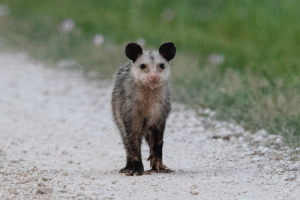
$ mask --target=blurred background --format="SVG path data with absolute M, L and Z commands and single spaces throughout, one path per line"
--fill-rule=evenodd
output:
M 173 99 L 189 105 L 194 108 L 199 106 L 212 109 L 217 111 L 216 119 L 231 121 L 241 124 L 247 129 L 254 132 L 262 128 L 266 129 L 269 134 L 279 134 L 284 136 L 286 144 L 300 147 L 300 2 L 296 0 L 191 0 L 184 1 L 174 0 L 155 1 L 147 0 L 118 0 L 112 1 L 102 0 L 0 0 L 0 48 L 24 50 L 34 58 L 41 60 L 55 67 L 78 69 L 82 70 L 89 79 L 112 79 L 113 74 L 127 59 L 124 53 L 124 48 L 128 42 L 137 42 L 145 48 L 156 49 L 165 41 L 174 41 L 178 51 L 175 59 L 171 61 L 172 69 Z

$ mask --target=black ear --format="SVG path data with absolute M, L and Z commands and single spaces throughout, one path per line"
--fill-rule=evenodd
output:
M 128 58 L 134 62 L 135 62 L 140 55 L 142 55 L 143 51 L 141 47 L 141 46 L 136 43 L 128 43 L 125 49 L 125 53 Z
M 176 52 L 176 48 L 173 42 L 165 42 L 167 43 L 163 43 L 159 48 L 159 52 L 161 56 L 162 56 L 168 61 L 172 60 L 175 56 Z

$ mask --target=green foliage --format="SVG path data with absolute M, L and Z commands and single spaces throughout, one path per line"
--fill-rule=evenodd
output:
M 240 70 L 251 67 L 255 70 L 261 71 L 258 66 L 264 65 L 264 69 L 269 71 L 271 76 L 282 76 L 284 72 L 299 73 L 299 60 L 298 56 L 300 52 L 300 25 L 298 21 L 300 13 L 300 6 L 296 0 L 287 1 L 257 0 L 244 0 L 240 1 L 232 0 L 227 1 L 221 0 L 212 0 L 208 1 L 200 0 L 178 1 L 145 1 L 132 0 L 102 1 L 90 0 L 86 1 L 78 0 L 69 0 L 53 1 L 43 0 L 35 1 L 31 0 L 13 1 L 3 1 L 11 6 L 11 14 L 21 21 L 29 21 L 33 24 L 27 36 L 31 39 L 36 38 L 47 40 L 57 30 L 56 25 L 67 17 L 75 20 L 77 26 L 86 38 L 101 33 L 112 40 L 119 42 L 135 40 L 141 36 L 154 45 L 159 45 L 162 41 L 173 40 L 181 50 L 195 51 L 205 56 L 214 53 L 221 53 L 225 55 L 226 61 L 224 68 L 230 67 Z
M 187 73 L 180 77 L 174 79 L 174 100 L 190 104 L 193 106 L 198 105 L 211 108 L 217 111 L 216 118 L 220 120 L 233 120 L 248 129 L 254 132 L 262 128 L 267 130 L 271 134 L 278 134 L 284 136 L 286 143 L 292 146 L 300 146 L 300 116 L 299 112 L 300 108 L 300 101 L 299 88 L 295 88 L 298 83 L 294 82 L 295 85 L 290 84 L 283 84 L 280 79 L 272 80 L 266 74 L 266 78 L 261 78 L 256 76 L 252 73 L 242 73 L 229 69 L 224 72 L 215 65 L 207 65 L 198 71 L 195 76 Z

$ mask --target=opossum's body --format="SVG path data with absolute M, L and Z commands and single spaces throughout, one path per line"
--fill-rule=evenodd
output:
M 166 120 L 170 112 L 171 108 L 170 90 L 168 81 L 170 72 L 170 67 L 169 62 L 175 55 L 176 50 L 174 44 L 170 42 L 162 44 L 159 51 L 143 51 L 140 46 L 134 43 L 129 43 L 126 47 L 126 55 L 131 61 L 117 71 L 115 78 L 115 83 L 112 98 L 112 106 L 114 119 L 120 131 L 126 151 L 127 157 L 127 162 L 126 167 L 120 170 L 121 173 L 127 173 L 130 175 L 142 175 L 144 170 L 141 158 L 141 145 L 143 136 L 144 136 L 150 148 L 150 155 L 148 159 L 152 168 L 157 170 L 166 168 L 162 162 L 162 157 L 163 137 Z

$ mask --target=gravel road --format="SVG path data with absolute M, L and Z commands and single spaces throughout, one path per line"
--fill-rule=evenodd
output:
M 62 68 L 53 68 L 47 67 L 42 63 L 32 61 L 23 53 L 17 53 L 0 52 L 0 199 L 188 199 L 300 199 L 300 164 L 298 154 L 292 160 L 290 155 L 291 149 L 281 146 L 282 138 L 278 136 L 268 135 L 265 131 L 261 130 L 253 134 L 232 123 L 219 122 L 212 119 L 214 112 L 207 109 L 195 111 L 176 103 L 172 103 L 172 112 L 167 122 L 163 155 L 164 163 L 175 172 L 130 177 L 118 173 L 119 169 L 125 166 L 125 151 L 117 129 L 112 119 L 110 103 L 112 88 L 112 83 L 103 81 L 89 81 L 78 71 Z M 145 170 L 151 169 L 147 160 L 149 149 L 144 141 L 142 149 L 143 161 Z

